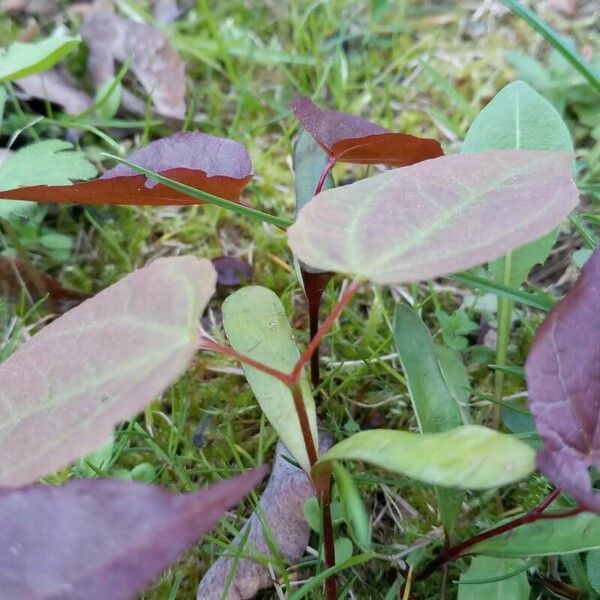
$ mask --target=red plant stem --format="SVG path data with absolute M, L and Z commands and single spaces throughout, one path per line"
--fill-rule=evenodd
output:
M 295 408 L 300 424 L 301 432 L 306 449 L 309 461 L 311 467 L 318 461 L 318 454 L 311 431 L 309 420 L 304 402 L 301 387 L 299 383 L 294 383 L 289 386 L 291 391 Z
M 321 494 L 322 517 L 323 529 L 323 538 L 325 554 L 325 565 L 327 569 L 335 565 L 335 549 L 333 527 L 331 512 L 331 478 L 328 474 L 328 479 Z M 332 575 L 325 580 L 325 589 L 327 600 L 336 600 L 337 596 L 337 583 L 336 576 Z
M 416 575 L 415 579 L 420 581 L 427 578 L 443 565 L 452 560 L 454 560 L 465 554 L 474 546 L 479 543 L 505 533 L 523 525 L 528 524 L 543 519 L 560 519 L 576 515 L 584 511 L 584 507 L 578 506 L 563 512 L 543 515 L 543 513 L 550 505 L 561 493 L 561 489 L 556 489 L 550 494 L 539 504 L 524 515 L 513 520 L 491 529 L 480 533 L 454 546 L 452 546 L 442 551 L 440 555 L 429 563 Z
M 200 337 L 199 344 L 199 349 L 209 350 L 229 356 L 242 363 L 246 364 L 272 376 L 279 380 L 288 386 L 292 386 L 294 382 L 289 374 L 284 373 L 267 365 L 237 352 L 233 348 L 219 344 L 205 337 Z
M 317 183 L 314 194 L 315 196 L 321 192 L 327 177 L 330 173 L 337 160 L 335 156 L 330 156 L 329 159 L 324 168 Z
M 335 321 L 346 305 L 351 299 L 363 283 L 359 280 L 353 280 L 344 292 L 330 313 L 297 361 L 291 374 L 292 382 L 298 382 L 300 378 L 304 365 L 308 362 L 323 338 L 329 331 Z

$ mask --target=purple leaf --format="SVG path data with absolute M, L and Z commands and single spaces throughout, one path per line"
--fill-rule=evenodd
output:
M 600 469 L 600 249 L 597 249 L 585 265 L 578 280 L 570 291 L 552 310 L 537 331 L 525 366 L 529 405 L 544 445 L 537 457 L 538 468 L 559 486 L 587 508 L 600 512 L 600 494 L 594 493 L 588 469 L 592 466 Z
M 238 202 L 242 191 L 252 177 L 252 168 L 249 155 L 244 146 L 232 140 L 195 132 L 180 132 L 171 136 L 152 142 L 145 147 L 132 153 L 128 158 L 132 162 L 160 174 L 214 195 Z M 202 203 L 192 197 L 150 180 L 124 165 L 118 165 L 96 180 L 77 183 L 69 186 L 51 186 L 43 185 L 23 187 L 1 192 L 1 198 L 45 202 L 91 204 L 162 205 L 186 205 Z
M 226 287 L 235 287 L 240 285 L 245 281 L 250 281 L 253 274 L 253 268 L 247 261 L 239 257 L 223 256 L 211 260 L 217 272 L 217 284 Z
M 19 486 L 51 473 L 97 448 L 108 438 L 116 424 L 137 414 L 183 372 L 196 351 L 198 320 L 214 291 L 216 275 L 210 261 L 189 256 L 158 259 L 146 267 L 132 273 L 91 299 L 84 302 L 41 330 L 0 366 L 0 486 Z
M 443 155 L 443 150 L 436 140 L 392 132 L 371 122 L 348 113 L 320 109 L 307 97 L 295 98 L 291 105 L 292 111 L 301 124 L 330 156 L 341 162 L 360 164 L 386 164 L 394 166 L 405 166 Z
M 296 257 L 309 267 L 353 275 L 383 284 L 411 282 L 428 279 L 470 268 L 504 254 L 509 250 L 536 239 L 557 226 L 578 203 L 578 191 L 571 179 L 571 155 L 567 153 L 529 150 L 498 150 L 490 152 L 445 156 L 379 174 L 349 185 L 325 191 L 301 210 L 294 224 L 288 228 L 288 242 Z
M 123 481 L 101 480 L 75 481 L 59 487 L 37 485 L 0 493 L 0 587 L 2 600 L 127 600 L 150 583 L 184 551 L 210 530 L 228 508 L 234 506 L 265 476 L 264 467 L 240 475 L 197 492 L 180 495 L 168 493 L 158 486 Z

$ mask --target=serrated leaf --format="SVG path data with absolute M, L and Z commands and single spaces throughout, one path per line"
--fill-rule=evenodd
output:
M 149 584 L 185 550 L 211 529 L 227 508 L 234 506 L 264 477 L 265 469 L 257 469 L 217 484 L 205 490 L 187 494 L 170 494 L 158 486 L 122 481 L 100 480 L 75 481 L 59 487 L 35 486 L 0 492 L 0 543 L 7 551 L 0 553 L 0 588 L 4 599 L 24 598 L 74 600 L 127 600 Z
M 458 600 L 480 600 L 484 598 L 488 600 L 528 600 L 530 596 L 530 587 L 527 579 L 526 564 L 523 560 L 515 559 L 506 559 L 480 556 L 473 559 L 467 571 L 460 575 L 458 596 Z
M 97 174 L 96 168 L 87 160 L 82 152 L 75 150 L 70 143 L 60 140 L 45 140 L 27 146 L 9 155 L 0 165 L 0 218 L 7 218 L 11 215 L 25 215 L 35 209 L 35 204 L 27 201 L 13 201 L 3 200 L 3 191 L 23 186 L 34 186 L 43 185 L 56 186 L 71 185 L 72 181 L 90 179 Z
M 376 175 L 350 185 L 326 191 L 300 211 L 297 221 L 288 230 L 288 243 L 300 260 L 315 268 L 350 274 L 383 284 L 417 281 L 467 269 L 497 257 L 554 229 L 577 204 L 578 191 L 571 179 L 571 156 L 565 153 L 527 150 L 497 150 L 485 153 L 445 156 Z M 545 203 L 531 203 L 531 197 L 545 197 Z
M 0 82 L 9 81 L 25 77 L 48 69 L 61 60 L 76 46 L 80 43 L 81 39 L 65 36 L 56 35 L 36 42 L 27 43 L 15 42 L 6 49 L 0 49 Z
M 299 353 L 293 337 L 293 333 L 282 304 L 276 294 L 266 288 L 258 286 L 248 286 L 229 296 L 222 305 L 224 328 L 231 345 L 237 352 L 284 372 L 291 373 L 299 357 Z M 310 471 L 310 466 L 291 392 L 287 386 L 277 379 L 253 367 L 244 366 L 246 377 L 261 408 L 281 439 L 292 455 L 306 471 Z M 315 404 L 305 373 L 301 380 L 302 393 L 316 447 L 317 430 Z
M 594 491 L 589 471 L 590 467 L 600 468 L 600 437 L 599 433 L 600 381 L 598 374 L 600 359 L 600 249 L 596 249 L 583 268 L 579 278 L 572 289 L 551 311 L 537 331 L 525 366 L 529 406 L 544 446 L 537 456 L 538 468 L 565 491 L 585 506 L 600 512 L 600 494 Z
M 421 433 L 437 433 L 449 430 L 462 424 L 461 413 L 456 399 L 449 388 L 442 373 L 433 342 L 426 326 L 416 312 L 405 304 L 398 304 L 395 311 L 393 336 L 395 345 L 406 379 L 413 408 Z M 452 531 L 460 510 L 463 494 L 456 490 L 436 487 L 436 494 L 442 523 L 447 532 Z
M 117 423 L 135 415 L 183 372 L 196 351 L 198 319 L 214 291 L 216 275 L 210 261 L 189 256 L 158 259 L 146 267 L 134 272 L 45 327 L 0 366 L 0 485 L 13 486 L 25 484 L 50 473 L 95 449 L 109 437 Z
M 488 489 L 512 483 L 529 475 L 534 469 L 535 453 L 531 448 L 516 438 L 481 426 L 467 425 L 446 432 L 434 434 L 420 434 L 403 431 L 376 429 L 360 432 L 349 437 L 335 445 L 319 459 L 314 468 L 319 469 L 327 462 L 335 460 L 354 460 L 363 461 L 396 473 L 430 484 L 463 489 Z
M 556 519 L 544 519 L 520 526 L 504 534 L 498 535 L 481 542 L 469 549 L 468 553 L 510 558 L 556 555 L 574 553 L 600 548 L 600 517 L 592 513 L 582 513 L 575 516 Z

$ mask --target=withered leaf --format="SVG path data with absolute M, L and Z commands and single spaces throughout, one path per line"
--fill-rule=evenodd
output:
M 58 280 L 51 276 L 25 264 L 23 260 L 16 257 L 0 256 L 0 289 L 10 297 L 18 298 L 24 287 L 34 301 L 48 294 L 53 309 L 60 313 L 65 312 L 89 297 L 89 295 L 65 288 Z
M 588 509 L 600 512 L 600 494 L 594 493 L 589 472 L 590 467 L 600 468 L 600 249 L 597 249 L 584 266 L 578 280 L 570 291 L 552 310 L 537 331 L 525 366 L 529 405 L 544 446 L 537 456 L 538 468 L 560 487 Z
M 15 81 L 21 92 L 16 94 L 20 99 L 28 100 L 33 98 L 43 100 L 47 100 L 62 107 L 67 114 L 77 114 L 87 109 L 93 103 L 89 95 L 77 88 L 73 79 L 59 69 L 52 69 L 43 73 L 32 75 Z
M 93 83 L 98 88 L 114 77 L 114 61 L 124 63 L 128 60 L 132 60 L 131 70 L 151 97 L 154 107 L 159 114 L 169 118 L 184 119 L 186 110 L 185 99 L 186 85 L 184 65 L 176 49 L 161 31 L 149 25 L 135 22 L 120 16 L 99 10 L 93 12 L 81 27 L 81 36 L 89 48 L 88 66 Z
M 242 550 L 245 555 L 255 552 L 263 556 L 273 556 L 265 537 L 265 532 L 276 545 L 282 558 L 292 564 L 299 560 L 303 555 L 309 540 L 310 528 L 304 517 L 303 508 L 304 502 L 314 495 L 312 483 L 304 471 L 290 463 L 285 457 L 289 457 L 290 453 L 280 441 L 276 449 L 276 457 L 272 473 L 260 500 L 259 507 L 253 513 L 245 527 L 230 545 L 230 550 L 216 561 L 201 580 L 197 594 L 197 600 L 220 600 L 232 570 L 234 574 L 227 595 L 227 600 L 245 600 L 254 597 L 259 590 L 273 586 L 273 582 L 268 567 L 247 558 L 240 558 L 235 565 L 236 549 L 244 538 L 247 538 Z M 325 434 L 320 434 L 321 451 L 326 451 L 331 445 L 331 438 Z

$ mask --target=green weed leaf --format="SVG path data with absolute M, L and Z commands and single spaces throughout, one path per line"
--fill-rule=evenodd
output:
M 318 460 L 314 468 L 318 469 L 328 462 L 336 460 L 354 460 L 363 461 L 396 473 L 430 484 L 463 489 L 487 489 L 509 484 L 524 478 L 534 470 L 535 453 L 529 446 L 514 437 L 481 426 L 467 425 L 446 432 L 435 434 L 419 434 L 410 432 L 379 429 L 360 432 L 336 444 Z
M 224 328 L 231 345 L 237 352 L 284 372 L 290 373 L 299 357 L 299 352 L 293 338 L 293 333 L 282 304 L 276 294 L 266 288 L 258 286 L 248 286 L 229 296 L 223 304 L 223 318 Z M 291 392 L 285 384 L 271 376 L 252 367 L 244 366 L 246 377 L 262 410 L 277 433 L 294 458 L 306 471 L 311 470 Z M 305 405 L 314 439 L 317 447 L 317 430 L 315 405 L 307 379 L 303 375 L 301 385 Z
M 528 600 L 530 596 L 530 588 L 527 578 L 525 561 L 517 559 L 506 559 L 480 556 L 473 559 L 467 571 L 461 575 L 459 583 L 458 600 L 480 600 L 484 597 L 488 600 Z

